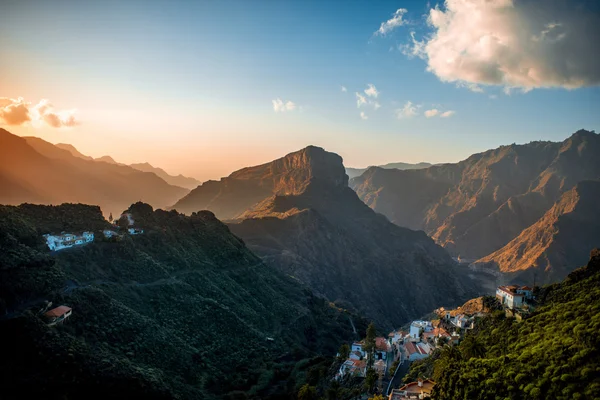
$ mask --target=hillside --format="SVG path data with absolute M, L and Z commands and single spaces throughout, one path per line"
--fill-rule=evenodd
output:
M 427 168 L 433 165 L 426 162 L 420 162 L 415 164 L 400 162 L 395 162 L 382 165 L 378 165 L 377 167 L 385 169 L 392 169 L 407 170 Z M 370 168 L 355 168 L 347 167 L 346 172 L 350 179 L 361 175 Z
M 473 260 L 484 257 L 503 247 L 544 215 L 559 200 L 561 195 L 570 190 L 581 180 L 600 179 L 600 159 L 596 156 L 600 151 L 600 135 L 581 129 L 562 143 L 546 142 L 534 142 L 523 145 L 511 145 L 473 155 L 467 159 L 455 164 L 445 164 L 424 169 L 407 171 L 371 168 L 361 176 L 352 180 L 350 184 L 362 200 L 376 211 L 385 215 L 394 223 L 414 229 L 422 229 L 454 255 Z
M 269 163 L 243 169 L 218 182 L 204 183 L 174 206 L 178 211 L 192 211 L 206 207 L 222 218 L 237 218 L 229 224 L 232 231 L 243 239 L 250 249 L 263 258 L 266 263 L 299 280 L 342 307 L 355 310 L 374 320 L 383 328 L 391 328 L 442 304 L 457 303 L 477 293 L 476 286 L 451 259 L 448 254 L 423 233 L 396 226 L 367 207 L 347 185 L 348 179 L 340 156 L 317 147 L 310 146 Z M 398 296 L 398 293 L 410 293 L 410 296 Z
M 433 379 L 437 383 L 432 394 L 433 399 L 546 399 L 600 399 L 600 376 L 597 372 L 600 367 L 600 340 L 596 332 L 600 322 L 600 251 L 594 250 L 587 266 L 572 272 L 564 282 L 542 288 L 537 297 L 540 304 L 532 315 L 520 322 L 513 319 L 506 319 L 502 312 L 480 320 L 475 329 L 458 347 L 446 346 L 441 353 L 426 362 L 433 362 Z
M 100 240 L 80 247 L 49 253 L 41 237 L 47 231 L 101 229 L 107 225 L 98 207 L 81 205 L 0 207 L 0 245 L 3 250 L 0 262 L 0 282 L 1 304 L 9 311 L 0 327 L 11 344 L 0 359 L 0 370 L 4 384 L 4 398 L 107 398 L 112 397 L 183 398 L 280 398 L 296 392 L 311 369 L 334 355 L 340 343 L 355 338 L 349 319 L 362 331 L 367 324 L 359 318 L 332 307 L 293 280 L 264 264 L 210 212 L 195 213 L 188 217 L 172 211 L 153 210 L 149 205 L 138 203 L 129 208 L 138 226 L 144 228 L 144 235 L 126 236 L 121 240 Z M 35 315 L 44 299 L 71 307 L 74 313 L 64 324 L 50 328 Z
M 561 280 L 579 265 L 585 262 L 587 249 L 600 245 L 600 208 L 597 203 L 600 196 L 600 181 L 582 181 L 570 190 L 564 193 L 551 209 L 546 212 L 544 216 L 501 249 L 477 261 L 477 264 L 498 267 L 500 271 L 512 275 L 514 280 L 519 280 L 525 283 L 531 282 L 535 273 L 538 283 L 547 283 Z
M 171 204 L 178 198 L 187 193 L 186 189 L 169 185 L 155 174 L 140 172 L 130 167 L 83 159 L 74 156 L 68 151 L 55 146 L 38 138 L 21 138 L 0 128 L 0 185 L 3 189 L 0 193 L 0 204 L 10 204 L 14 205 L 22 203 L 57 204 L 65 202 L 93 204 L 100 205 L 104 212 L 118 214 L 131 203 L 140 200 L 145 201 L 155 206 L 165 206 Z

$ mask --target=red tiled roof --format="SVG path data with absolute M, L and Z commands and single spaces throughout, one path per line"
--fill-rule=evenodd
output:
M 519 289 L 523 290 L 527 290 L 531 291 L 533 289 L 527 286 L 524 286 Z
M 55 308 L 46 312 L 44 315 L 48 317 L 59 317 L 65 314 L 70 311 L 71 311 L 71 308 L 63 305 Z
M 389 351 L 390 349 L 389 343 L 386 338 L 381 337 L 377 337 L 376 340 L 376 349 L 382 351 Z
M 405 348 L 407 352 L 409 355 L 414 354 L 418 352 L 415 346 L 412 342 L 409 342 L 405 344 Z

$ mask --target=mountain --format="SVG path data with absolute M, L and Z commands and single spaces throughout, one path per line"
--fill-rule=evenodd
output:
M 430 377 L 436 382 L 431 398 L 444 399 L 567 399 L 571 398 L 590 399 L 600 399 L 600 375 L 594 372 L 600 368 L 600 339 L 596 332 L 600 317 L 600 251 L 593 250 L 588 265 L 572 272 L 563 282 L 543 287 L 537 292 L 533 311 L 520 321 L 513 318 L 506 318 L 502 312 L 495 313 L 476 322 L 475 329 L 466 336 L 459 346 L 447 346 L 423 362 L 431 364 L 425 367 L 422 362 L 414 363 L 411 367 L 419 366 L 422 370 L 434 371 Z
M 167 172 L 160 168 L 155 167 L 146 162 L 147 163 L 138 163 L 130 164 L 129 166 L 139 171 L 153 173 L 172 186 L 176 186 L 192 190 L 202 183 L 194 178 L 182 176 L 181 174 L 176 176 L 170 175 Z M 87 160 L 93 160 L 95 159 L 80 153 L 73 145 L 60 143 L 55 145 L 58 148 L 69 151 L 73 156 Z M 111 163 L 109 164 L 127 165 L 125 164 L 117 163 L 111 156 L 103 156 L 94 160 Z
M 502 272 L 514 275 L 524 283 L 532 282 L 534 273 L 539 283 L 547 283 L 561 280 L 578 266 L 584 264 L 588 249 L 600 245 L 600 208 L 597 203 L 600 196 L 600 181 L 582 181 L 570 190 L 564 193 L 558 201 L 535 223 L 526 229 L 518 236 L 501 249 L 479 260 L 476 264 L 491 265 L 499 268 Z
M 98 207 L 83 205 L 40 206 L 36 205 L 0 206 L 0 302 L 2 318 L 0 329 L 10 343 L 0 359 L 0 372 L 3 377 L 3 398 L 174 398 L 185 399 L 246 398 L 250 399 L 291 398 L 306 380 L 327 370 L 341 342 L 356 339 L 353 326 L 364 335 L 367 321 L 332 306 L 289 277 L 266 265 L 207 210 L 187 216 L 172 211 L 154 210 L 148 204 L 136 203 L 128 209 L 143 234 L 105 240 L 100 231 L 109 226 Z M 95 242 L 50 253 L 41 234 L 63 232 L 95 231 Z M 72 308 L 72 317 L 56 327 L 47 327 L 37 313 L 46 300 Z
M 396 226 L 366 206 L 348 186 L 348 179 L 340 156 L 317 147 L 310 146 L 269 163 L 242 169 L 219 181 L 207 182 L 193 191 L 173 207 L 180 211 L 189 212 L 207 208 L 220 218 L 231 219 L 230 229 L 269 265 L 282 271 L 307 285 L 313 290 L 344 308 L 355 310 L 374 320 L 382 327 L 393 328 L 442 304 L 459 303 L 472 291 L 472 280 L 464 276 L 448 254 L 423 233 Z
M 73 145 L 69 144 L 62 143 L 55 144 L 55 146 L 59 148 L 67 151 L 71 153 L 73 156 L 87 160 L 94 160 L 93 157 L 87 156 L 79 152 Z
M 427 168 L 433 165 L 426 162 L 422 162 L 414 164 L 407 163 L 401 162 L 396 162 L 377 166 L 377 167 L 385 169 L 392 169 L 407 170 Z M 350 179 L 362 175 L 369 168 L 355 168 L 347 167 L 346 172 Z
M 195 179 L 190 177 L 186 177 L 180 174 L 176 176 L 170 175 L 167 172 L 160 168 L 155 167 L 150 164 L 146 162 L 146 163 L 129 164 L 131 165 L 129 166 L 140 171 L 145 172 L 151 172 L 155 174 L 164 180 L 171 185 L 186 188 L 191 190 L 195 188 L 201 184 L 201 182 Z
M 85 160 L 74 156 L 68 151 L 55 146 L 38 138 L 22 138 L 0 129 L 0 198 L 0 204 L 18 204 L 22 203 L 59 204 L 65 202 L 77 202 L 100 205 L 106 213 L 119 213 L 134 201 L 143 200 L 155 206 L 165 206 L 171 204 L 187 192 L 188 190 L 170 185 L 154 174 L 141 172 L 127 166 L 109 164 L 104 162 Z
M 464 259 L 479 259 L 497 251 L 542 217 L 560 198 L 562 194 L 570 190 L 581 180 L 600 179 L 600 135 L 584 130 L 580 130 L 561 143 L 549 142 L 534 142 L 523 145 L 509 145 L 474 155 L 456 164 L 446 164 L 418 170 L 406 171 L 371 168 L 359 177 L 353 179 L 350 184 L 362 200 L 376 211 L 385 215 L 394 223 L 414 229 L 422 229 L 453 254 Z

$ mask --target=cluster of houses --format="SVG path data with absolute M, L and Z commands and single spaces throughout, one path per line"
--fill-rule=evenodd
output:
M 76 234 L 64 232 L 58 235 L 48 234 L 43 235 L 46 240 L 46 244 L 51 251 L 57 251 L 82 245 L 91 242 L 95 241 L 95 235 L 93 232 L 85 231 L 80 234 Z M 136 235 L 144 233 L 145 230 L 134 227 L 134 221 L 132 215 L 129 213 L 125 213 L 120 216 L 127 219 L 129 226 L 127 232 L 131 235 Z M 122 236 L 115 230 L 103 230 L 102 232 L 105 238 L 117 237 Z
M 366 376 L 367 366 L 369 355 L 365 350 L 365 340 L 352 343 L 351 350 L 348 359 L 343 362 L 336 376 L 339 379 L 347 376 L 364 377 Z M 381 369 L 384 375 L 387 371 L 388 361 L 394 357 L 393 349 L 389 340 L 382 337 L 377 337 L 375 340 L 375 348 L 373 352 L 373 365 L 379 369 Z
M 49 249 L 53 251 L 56 251 L 87 243 L 94 241 L 94 233 L 85 231 L 79 235 L 70 233 L 63 232 L 58 235 L 45 234 L 44 237 Z

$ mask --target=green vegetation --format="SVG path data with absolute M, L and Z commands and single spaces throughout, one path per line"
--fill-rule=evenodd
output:
M 3 377 L 5 393 L 14 393 L 16 397 L 97 398 L 125 397 L 178 398 L 277 398 L 295 396 L 303 385 L 316 386 L 328 374 L 340 343 L 354 338 L 348 313 L 332 306 L 291 279 L 264 264 L 210 212 L 199 212 L 187 217 L 174 211 L 153 210 L 147 204 L 137 203 L 130 208 L 137 225 L 146 231 L 143 235 L 125 236 L 119 241 L 97 240 L 93 243 L 53 253 L 48 252 L 41 234 L 51 232 L 92 230 L 97 232 L 108 225 L 98 208 L 82 205 L 0 207 L 0 303 L 8 312 L 0 327 L 12 343 L 0 359 L 0 372 Z M 36 314 L 44 300 L 73 307 L 73 315 L 62 325 L 48 328 Z M 353 315 L 354 324 L 364 333 L 367 322 Z
M 428 373 L 437 382 L 432 398 L 440 399 L 600 399 L 600 338 L 598 331 L 600 324 L 600 251 L 595 250 L 588 265 L 575 271 L 562 283 L 544 287 L 538 293 L 539 305 L 531 316 L 521 321 L 505 318 L 502 312 L 497 312 L 479 321 L 474 332 L 468 334 L 459 347 L 446 346 L 435 356 L 411 366 L 410 379 Z

